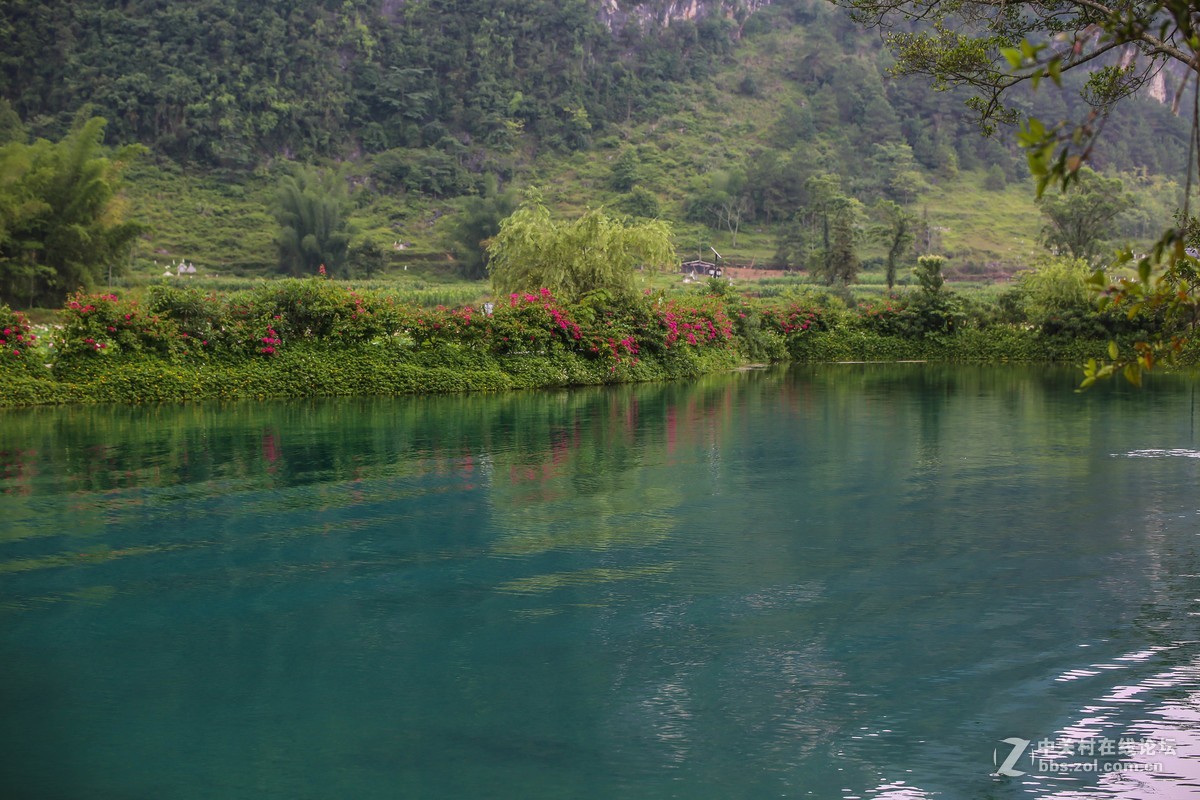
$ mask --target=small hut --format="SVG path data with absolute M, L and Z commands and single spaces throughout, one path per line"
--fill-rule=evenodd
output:
M 695 277 L 703 275 L 711 277 L 722 277 L 722 268 L 715 264 L 701 260 L 684 261 L 681 265 L 681 272 L 691 277 Z

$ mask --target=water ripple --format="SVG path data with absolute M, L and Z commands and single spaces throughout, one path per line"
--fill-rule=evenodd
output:
M 1200 451 L 1194 450 L 1175 448 L 1177 449 L 1150 449 L 1136 450 L 1119 454 L 1114 452 L 1113 457 L 1140 458 L 1200 458 Z

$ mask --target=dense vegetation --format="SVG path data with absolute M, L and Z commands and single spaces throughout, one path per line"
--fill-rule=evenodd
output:
M 684 303 L 688 314 L 723 314 L 732 324 L 710 366 L 788 358 L 1057 358 L 1103 351 L 1104 341 L 1175 332 L 1152 312 L 1132 317 L 1089 309 L 1086 273 L 1120 241 L 1152 237 L 1179 205 L 1189 130 L 1168 108 L 1143 97 L 1115 108 L 1083 180 L 1068 194 L 1034 203 L 1014 139 L 981 136 L 964 90 L 938 94 L 921 81 L 892 78 L 889 55 L 842 11 L 815 0 L 778 0 L 750 14 L 741 2 L 703 2 L 701 16 L 660 25 L 600 12 L 597 2 L 306 0 L 254 4 L 233 0 L 48 3 L 23 0 L 0 5 L 0 301 L 15 307 L 57 307 L 75 289 L 62 331 L 31 346 L 26 321 L 8 319 L 4 368 L 20 402 L 482 388 L 669 377 L 699 368 L 670 354 L 659 303 Z M 817 298 L 786 282 L 761 302 L 715 285 L 707 300 L 673 290 L 644 301 L 627 278 L 636 263 L 665 261 L 672 245 L 679 251 L 799 271 L 834 290 Z M 480 313 L 481 283 L 442 290 L 436 282 L 453 270 L 553 309 L 533 328 L 508 331 L 534 343 L 518 350 L 499 331 L 524 304 Z M 1080 110 L 1070 91 L 1029 93 L 1018 87 L 1006 100 L 1021 112 L 1064 120 Z M 212 267 L 229 274 L 339 277 L 375 287 L 352 295 L 311 280 L 239 291 L 237 278 L 211 279 Z M 1014 289 L 979 300 L 950 290 L 946 274 L 992 281 L 1032 265 Z M 214 293 L 150 283 L 181 258 L 197 261 Z M 382 370 L 418 371 L 372 387 L 333 375 L 349 359 Z M 157 393 L 117 390 L 111 376 L 149 370 L 173 387 Z M 454 372 L 488 373 L 481 382 L 414 377 L 442 360 Z M 521 188 L 541 188 L 543 201 L 518 209 Z M 882 276 L 869 292 L 844 291 L 864 275 Z M 432 313 L 400 297 L 445 303 Z M 570 250 L 581 258 L 538 258 Z
M 633 24 L 612 32 L 598 19 L 599 4 L 580 0 L 473 0 L 462 2 L 359 0 L 252 3 L 241 0 L 201 0 L 184 4 L 150 0 L 113 4 L 97 0 L 65 4 L 26 0 L 0 6 L 0 27 L 6 42 L 0 66 L 0 93 L 39 134 L 62 135 L 84 100 L 110 121 L 113 141 L 138 141 L 177 160 L 246 168 L 281 155 L 294 158 L 394 151 L 385 169 L 395 181 L 436 194 L 461 191 L 462 172 L 506 171 L 505 157 L 528 133 L 541 148 L 583 148 L 613 125 L 638 116 L 659 117 L 673 109 L 681 91 L 735 59 L 735 39 L 760 37 L 779 25 L 802 27 L 807 45 L 792 56 L 787 78 L 804 86 L 809 103 L 789 103 L 779 136 L 813 142 L 815 131 L 870 156 L 874 145 L 901 142 L 911 146 L 916 161 L 934 169 L 952 152 L 969 167 L 981 156 L 998 156 L 1001 146 L 972 135 L 970 117 L 955 108 L 964 97 L 941 98 L 917 82 L 881 82 L 878 46 L 846 17 L 810 0 L 779 0 L 752 16 L 742 10 L 729 19 L 720 12 L 658 28 Z M 1140 136 L 1108 150 L 1126 167 L 1168 168 L 1181 157 L 1167 138 Z M 745 95 L 767 90 L 762 77 L 747 73 L 737 87 Z
M 69 300 L 57 327 L 36 327 L 20 314 L 0 305 L 0 405 L 78 402 L 136 402 L 249 397 L 418 393 L 580 385 L 679 378 L 751 362 L 920 359 L 946 361 L 1079 361 L 1103 355 L 1111 340 L 1126 343 L 1176 330 L 1164 318 L 1095 310 L 1086 291 L 1087 264 L 1079 259 L 1051 258 L 1023 276 L 1017 287 L 989 302 L 964 297 L 944 284 L 941 257 L 922 258 L 914 289 L 850 305 L 845 295 L 795 283 L 773 297 L 757 298 L 733 291 L 721 280 L 693 293 L 591 294 L 574 303 L 561 300 L 548 288 L 514 292 L 485 305 L 420 307 L 385 290 L 357 290 L 324 278 L 275 280 L 241 291 L 213 293 L 190 287 L 156 285 L 139 295 L 77 294 Z
M 0 6 L 0 139 L 64 138 L 81 111 L 106 118 L 109 143 L 144 143 L 152 154 L 126 173 L 131 214 L 149 229 L 134 251 L 134 266 L 149 273 L 159 255 L 245 273 L 310 269 L 309 259 L 360 274 L 452 255 L 465 274 L 480 277 L 486 258 L 481 245 L 513 207 L 511 185 L 538 185 L 552 205 L 581 211 L 600 202 L 629 215 L 675 220 L 680 250 L 716 246 L 734 260 L 820 270 L 840 281 L 854 276 L 854 261 L 839 256 L 853 237 L 860 260 L 887 259 L 907 270 L 919 250 L 952 250 L 956 270 L 1011 273 L 1030 254 L 1024 244 L 1013 253 L 1012 239 L 1038 239 L 1041 226 L 1030 203 L 1018 206 L 1003 192 L 1023 180 L 1024 165 L 1010 136 L 981 137 L 963 92 L 936 93 L 922 81 L 890 79 L 888 54 L 844 13 L 818 0 L 778 0 L 749 15 L 738 2 L 700 4 L 710 14 L 658 24 L 605 24 L 597 2 L 458 2 L 363 0 L 250 3 L 232 0 L 47 3 L 25 0 Z M 1187 154 L 1187 128 L 1161 104 L 1149 100 L 1118 109 L 1092 162 L 1100 170 L 1126 170 L 1125 185 L 1139 190 L 1139 203 L 1115 222 L 1121 235 L 1141 237 L 1174 208 L 1178 188 L 1147 176 L 1178 174 Z M 301 259 L 299 243 L 289 247 L 280 183 L 299 174 L 290 163 L 343 159 L 347 194 L 333 250 Z M 1072 93 L 1014 94 L 1013 105 L 1053 120 L 1071 115 Z M 972 219 L 951 218 L 962 208 L 984 203 L 995 208 Z M 400 257 L 389 246 L 412 244 Z
M 39 132 L 61 130 L 84 96 L 113 123 L 115 139 L 140 141 L 175 159 L 244 168 L 281 153 L 298 158 L 397 149 L 394 160 L 402 181 L 409 166 L 429 169 L 423 178 L 434 192 L 460 189 L 454 182 L 463 163 L 510 150 L 523 129 L 554 148 L 585 146 L 594 128 L 639 110 L 668 83 L 693 76 L 731 49 L 730 24 L 718 16 L 676 27 L 661 37 L 643 38 L 634 30 L 616 40 L 598 19 L 596 6 L 584 0 L 495 0 L 451 3 L 356 0 L 258 3 L 241 0 L 202 0 L 186 3 L 140 0 L 118 6 L 99 0 L 72 3 L 18 2 L 0 6 L 0 30 L 5 32 L 2 93 Z M 430 148 L 407 163 L 408 150 Z
M 852 9 L 856 21 L 881 28 L 898 59 L 894 73 L 927 76 L 937 85 L 970 87 L 976 94 L 969 102 L 986 128 L 999 119 L 1015 121 L 1023 116 L 1012 105 L 1014 89 L 1025 84 L 1035 89 L 1043 82 L 1062 88 L 1065 74 L 1076 80 L 1087 112 L 1048 120 L 1028 115 L 1018 136 L 1051 224 L 1047 226 L 1047 244 L 1095 257 L 1097 231 L 1125 205 L 1120 182 L 1109 183 L 1087 170 L 1115 108 L 1127 108 L 1128 100 L 1146 87 L 1176 108 L 1189 108 L 1184 90 L 1189 79 L 1200 81 L 1200 20 L 1194 0 L 1157 0 L 1135 4 L 1066 0 L 1051 5 L 1021 0 L 1000 6 L 987 0 L 918 0 L 837 0 Z M 1190 189 L 1200 161 L 1195 145 L 1200 139 L 1200 91 L 1190 97 L 1190 139 L 1187 160 L 1181 165 L 1189 190 L 1171 222 L 1160 221 L 1159 236 L 1142 254 L 1126 246 L 1110 258 L 1095 260 L 1101 267 L 1089 282 L 1098 295 L 1101 309 L 1120 305 L 1129 315 L 1151 313 L 1193 325 L 1200 308 L 1200 259 L 1196 252 L 1198 219 L 1192 214 Z M 1131 383 L 1140 384 L 1142 374 L 1179 353 L 1187 339 L 1179 334 L 1139 341 L 1127 352 L 1113 342 L 1106 360 L 1087 362 L 1083 387 L 1121 371 Z M 1049 186 L 1062 191 L 1076 190 L 1070 204 L 1042 197 Z M 1109 265 L 1127 271 L 1106 275 Z M 1136 264 L 1136 278 L 1126 269 Z
M 129 146 L 110 156 L 101 150 L 104 120 L 95 118 L 78 124 L 60 143 L 41 140 L 29 145 L 16 141 L 0 147 L 0 302 L 21 302 L 29 306 L 41 303 L 55 304 L 74 287 L 97 285 L 106 269 L 122 271 L 127 265 L 131 244 L 142 228 L 125 219 L 123 203 L 117 195 L 122 169 L 139 148 Z

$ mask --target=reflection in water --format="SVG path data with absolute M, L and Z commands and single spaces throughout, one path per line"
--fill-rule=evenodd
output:
M 0 705 L 0 783 L 12 797 L 459 797 L 1019 797 L 1179 796 L 1200 779 L 1200 651 L 1195 453 L 1188 381 L 1167 380 L 1140 394 L 1116 385 L 1076 396 L 1070 372 L 906 365 L 830 366 L 710 377 L 690 384 L 482 396 L 13 411 L 0 418 Z M 1157 773 L 994 778 L 993 751 L 1007 739 L 1171 738 L 1178 747 Z

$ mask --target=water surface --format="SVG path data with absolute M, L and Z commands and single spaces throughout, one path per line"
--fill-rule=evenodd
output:
M 744 798 L 1183 797 L 1200 792 L 1200 457 L 1192 379 L 1162 379 L 1140 392 L 1115 384 L 1078 396 L 1071 371 L 919 365 L 840 365 L 710 377 L 694 383 L 507 395 L 8 411 L 0 420 L 0 795 L 15 798 Z M 1037 771 L 1025 756 L 1016 776 L 995 775 L 1007 740 L 1171 742 L 1171 751 L 1133 756 L 1152 772 L 1066 775 Z

